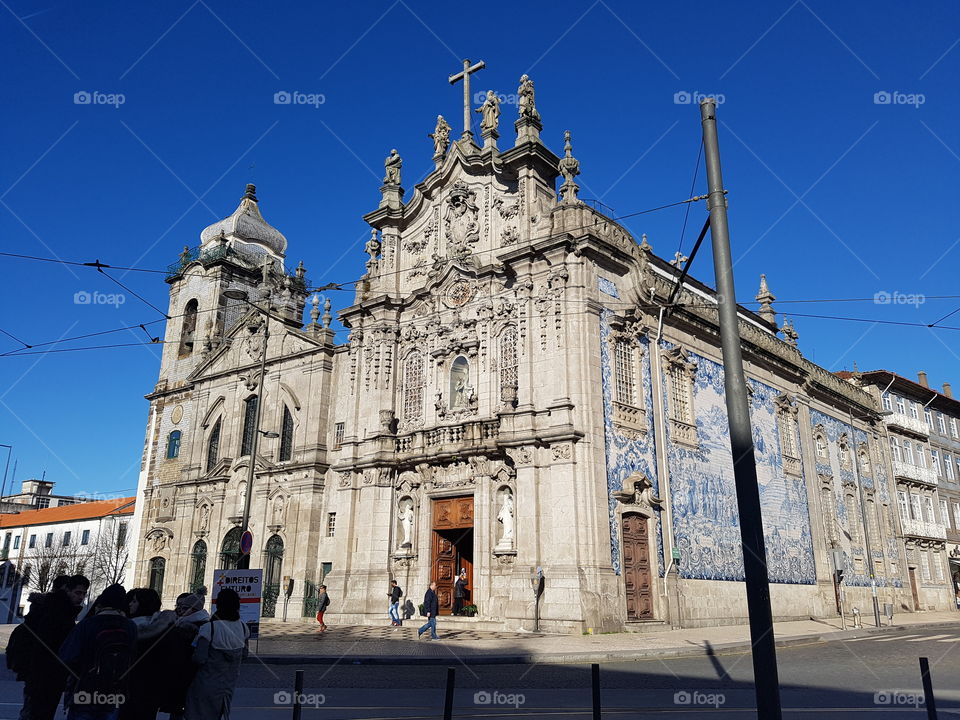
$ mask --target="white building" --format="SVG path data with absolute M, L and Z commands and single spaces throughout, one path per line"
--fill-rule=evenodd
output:
M 27 598 L 30 592 L 49 590 L 54 578 L 61 574 L 85 574 L 91 581 L 90 596 L 94 597 L 108 585 L 127 580 L 133 565 L 136 543 L 128 543 L 135 497 L 92 502 L 0 515 L 0 535 L 2 539 L 2 557 L 16 572 L 7 572 L 9 586 L 19 585 L 21 589 L 18 606 L 21 616 L 28 608 Z

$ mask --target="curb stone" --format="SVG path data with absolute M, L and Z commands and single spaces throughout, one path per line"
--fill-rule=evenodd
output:
M 619 651 L 589 651 L 546 653 L 517 653 L 498 655 L 494 653 L 473 654 L 452 658 L 468 665 L 570 664 L 617 662 L 663 658 L 703 657 L 746 650 L 752 645 L 749 640 L 710 644 L 709 649 L 699 643 L 682 646 Z M 444 666 L 451 665 L 451 656 L 359 655 L 258 655 L 243 662 L 261 662 L 274 665 L 397 665 Z M 787 637 L 776 641 L 776 648 L 786 648 L 816 643 L 846 640 L 874 635 L 953 626 L 960 630 L 959 621 L 920 623 L 907 625 L 832 631 Z

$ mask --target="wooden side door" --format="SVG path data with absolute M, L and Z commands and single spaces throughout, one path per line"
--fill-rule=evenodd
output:
M 648 620 L 653 618 L 653 604 L 649 555 L 649 543 L 646 518 L 638 515 L 624 515 L 622 526 L 623 570 L 626 599 L 627 621 Z
M 438 602 L 441 614 L 449 614 L 453 604 L 453 588 L 457 571 L 456 566 L 457 560 L 456 549 L 453 543 L 438 531 L 433 530 L 433 571 L 432 576 L 437 585 Z

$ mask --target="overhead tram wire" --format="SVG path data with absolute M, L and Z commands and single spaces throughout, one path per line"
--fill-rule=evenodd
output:
M 703 141 L 701 139 L 693 177 L 688 195 L 692 198 L 694 192 L 703 150 Z M 678 261 L 681 256 L 682 249 L 686 226 L 689 218 L 690 209 L 692 205 L 688 204 L 685 210 L 683 223 L 678 244 L 677 257 Z
M 80 267 L 92 267 L 101 272 L 105 269 L 133 272 L 141 272 L 159 274 L 170 274 L 170 269 L 160 269 L 114 265 L 103 263 L 98 260 L 91 262 L 73 261 L 25 254 L 0 251 L 0 257 L 6 257 Z M 702 200 L 705 197 L 692 197 L 687 199 L 610 218 L 614 222 Z M 310 292 L 322 292 L 328 290 L 345 290 L 346 286 L 356 284 L 360 280 L 352 280 L 341 283 L 329 283 L 325 285 L 306 289 Z M 577 227 L 569 228 L 562 233 L 550 233 L 544 236 L 531 238 L 533 242 L 560 236 L 572 231 L 589 229 L 597 226 L 602 221 L 598 220 L 590 224 Z M 198 273 L 184 273 L 182 277 L 205 277 L 205 275 Z M 494 250 L 471 252 L 469 256 L 480 255 Z M 394 271 L 390 273 L 384 273 L 379 277 L 384 277 L 406 271 Z
M 21 340 L 12 334 L 7 331 L 0 328 L 0 332 L 14 340 L 19 343 L 25 346 L 26 349 L 33 347 L 33 346 Z

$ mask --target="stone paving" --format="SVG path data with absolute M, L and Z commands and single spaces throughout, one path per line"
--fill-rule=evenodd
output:
M 303 624 L 263 624 L 260 642 L 253 651 L 265 659 L 334 662 L 388 662 L 392 659 L 412 659 L 453 661 L 459 658 L 472 661 L 518 660 L 532 662 L 582 662 L 662 656 L 700 655 L 715 651 L 741 652 L 749 648 L 749 626 L 734 625 L 643 633 L 626 632 L 597 635 L 554 635 L 481 631 L 457 626 L 441 617 L 438 623 L 439 641 L 417 640 L 416 633 L 419 623 L 414 619 L 397 628 L 389 626 L 332 626 L 324 633 L 319 633 L 314 626 Z M 863 628 L 855 629 L 849 624 L 843 632 L 839 618 L 775 623 L 777 642 L 789 644 L 856 637 L 875 632 L 896 633 L 912 626 L 930 625 L 960 628 L 960 612 L 942 611 L 899 615 L 891 628 L 885 625 L 879 630 L 866 623 Z

